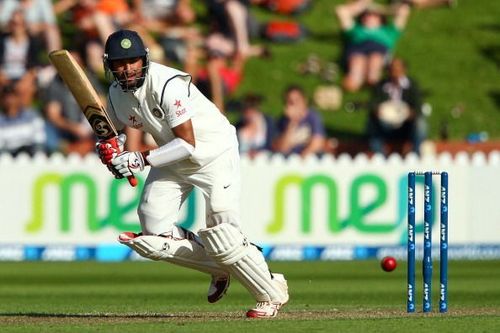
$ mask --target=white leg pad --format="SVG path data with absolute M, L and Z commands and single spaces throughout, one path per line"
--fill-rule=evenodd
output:
M 288 300 L 288 294 L 273 279 L 263 255 L 254 245 L 250 244 L 244 235 L 237 228 L 230 224 L 226 223 L 222 223 L 211 228 L 203 229 L 199 231 L 199 235 L 205 247 L 206 252 L 210 256 L 221 266 L 225 268 L 240 281 L 259 302 L 273 302 L 286 303 Z
M 118 241 L 134 250 L 143 257 L 158 261 L 167 261 L 185 267 L 190 268 L 216 276 L 226 276 L 229 274 L 217 264 L 206 252 L 202 245 L 194 239 L 190 239 L 195 234 L 189 233 L 187 238 L 180 236 L 187 236 L 178 234 L 184 230 L 180 229 L 174 234 L 171 232 L 164 236 L 144 235 L 138 236 L 132 233 L 127 232 L 120 234 Z

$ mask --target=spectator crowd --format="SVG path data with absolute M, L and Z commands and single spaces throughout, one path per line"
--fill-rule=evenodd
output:
M 2 0 L 0 5 L 0 152 L 15 155 L 24 152 L 32 155 L 37 152 L 52 153 L 56 152 L 86 154 L 94 150 L 95 138 L 73 97 L 48 61 L 47 54 L 51 51 L 63 48 L 69 49 L 85 70 L 94 87 L 104 99 L 106 92 L 106 75 L 102 64 L 103 46 L 106 39 L 112 32 L 120 28 L 136 30 L 146 42 L 151 60 L 176 67 L 190 74 L 194 83 L 224 112 L 229 98 L 237 91 L 244 79 L 244 69 L 249 59 L 256 57 L 269 57 L 268 48 L 256 44 L 262 27 L 252 14 L 252 6 L 264 6 L 294 12 L 289 3 L 297 4 L 301 1 L 257 0 L 204 0 L 197 4 L 205 7 L 202 22 L 191 0 Z M 393 52 L 398 40 L 404 37 L 404 30 L 412 7 L 422 8 L 445 5 L 456 5 L 456 0 L 419 0 L 391 1 L 382 5 L 371 0 L 347 0 L 334 8 L 343 37 L 344 49 L 342 60 L 344 70 L 341 87 L 346 94 L 366 89 L 372 92 L 366 129 L 367 144 L 372 152 L 388 154 L 387 143 L 403 142 L 401 153 L 412 151 L 419 153 L 420 144 L 426 137 L 425 119 L 422 114 L 422 98 L 418 83 L 409 76 L 409 66 Z M 239 118 L 236 122 L 241 153 L 254 156 L 262 152 L 304 156 L 332 152 L 321 116 L 314 108 L 303 87 L 290 83 L 283 92 L 281 116 L 274 120 L 262 107 L 263 96 L 249 94 L 242 99 Z M 151 138 L 142 136 L 132 128 L 127 129 L 128 143 L 135 149 L 153 145 Z M 314 5 L 312 1 L 302 1 L 300 10 L 306 8 L 305 4 Z M 205 26 L 200 29 L 200 20 Z

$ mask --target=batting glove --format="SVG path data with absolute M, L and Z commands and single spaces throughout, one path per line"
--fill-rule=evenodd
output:
M 124 151 L 116 156 L 111 160 L 110 169 L 115 176 L 115 178 L 120 178 L 132 176 L 136 173 L 144 170 L 144 169 L 147 164 L 146 160 L 141 152 L 132 152 Z
M 121 134 L 110 139 L 104 140 L 99 140 L 96 144 L 96 151 L 102 163 L 108 166 L 111 164 L 111 160 L 123 151 L 126 138 L 126 134 Z

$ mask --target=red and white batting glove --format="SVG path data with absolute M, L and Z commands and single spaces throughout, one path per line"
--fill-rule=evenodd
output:
M 148 164 L 145 158 L 144 153 L 138 152 L 132 152 L 124 151 L 112 159 L 111 164 L 107 166 L 115 176 L 115 178 L 119 178 L 130 177 L 139 172 L 144 170 L 145 166 Z
M 102 163 L 109 167 L 113 158 L 114 158 L 123 151 L 126 138 L 126 134 L 121 134 L 110 139 L 104 140 L 99 140 L 96 144 L 96 151 Z

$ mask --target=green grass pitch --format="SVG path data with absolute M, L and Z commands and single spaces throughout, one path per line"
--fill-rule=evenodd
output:
M 366 261 L 318 262 L 270 262 L 272 270 L 285 273 L 288 278 L 291 298 L 289 303 L 275 320 L 253 320 L 244 318 L 245 310 L 255 302 L 238 282 L 233 282 L 225 298 L 213 305 L 206 302 L 207 276 L 166 263 L 142 262 L 109 263 L 81 262 L 66 263 L 50 262 L 0 263 L 0 332 L 229 332 L 414 332 L 418 331 L 463 332 L 494 332 L 500 327 L 500 261 L 451 261 L 449 268 L 449 313 L 438 314 L 438 266 L 434 266 L 433 297 L 434 313 L 421 314 L 422 280 L 417 276 L 417 302 L 419 311 L 414 315 L 405 312 L 406 268 L 404 261 L 391 273 L 383 272 L 377 260 Z

